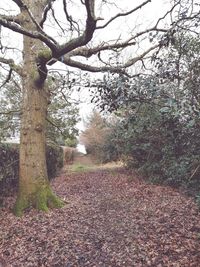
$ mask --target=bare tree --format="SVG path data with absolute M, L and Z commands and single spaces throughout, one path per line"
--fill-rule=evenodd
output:
M 104 23 L 103 18 L 103 14 L 101 14 L 102 18 L 96 16 L 97 8 L 94 6 L 98 4 L 98 9 L 109 3 L 109 1 L 103 0 L 86 0 L 72 1 L 64 0 L 60 1 L 52 0 L 11 0 L 7 2 L 13 3 L 18 11 L 17 15 L 11 15 L 2 8 L 0 10 L 0 21 L 1 29 L 6 28 L 13 32 L 17 32 L 23 36 L 23 60 L 22 64 L 15 63 L 14 60 L 3 56 L 0 59 L 1 64 L 9 66 L 8 76 L 5 82 L 8 82 L 13 73 L 17 73 L 21 77 L 23 89 L 23 93 L 20 140 L 20 172 L 19 191 L 14 210 L 17 215 L 21 215 L 26 208 L 32 206 L 40 210 L 47 211 L 49 207 L 60 207 L 64 204 L 51 190 L 48 180 L 46 167 L 45 148 L 46 119 L 47 109 L 49 102 L 49 94 L 47 81 L 48 67 L 54 64 L 58 61 L 68 66 L 91 72 L 102 72 L 127 73 L 127 69 L 136 63 L 143 60 L 153 51 L 161 45 L 161 41 L 156 41 L 148 44 L 146 48 L 136 55 L 127 59 L 127 61 L 113 65 L 103 59 L 103 53 L 108 53 L 108 51 L 121 52 L 125 49 L 139 44 L 140 40 L 145 38 L 151 32 L 160 32 L 166 34 L 170 31 L 164 27 L 160 29 L 161 22 L 168 15 L 179 5 L 179 2 L 175 2 L 170 10 L 156 22 L 154 26 L 139 32 L 134 31 L 126 40 L 117 39 L 107 42 L 100 41 L 96 46 L 92 42 L 95 33 L 103 31 L 116 21 L 126 16 L 128 17 L 132 16 L 142 8 L 150 4 L 151 0 L 147 0 L 135 7 L 127 11 L 119 11 Z M 51 36 L 46 29 L 51 22 L 58 27 L 62 36 L 56 38 L 52 32 Z M 62 12 L 65 17 L 65 22 L 61 23 L 55 8 L 62 3 Z M 100 62 L 95 65 L 88 63 L 85 59 L 91 58 L 96 55 L 96 59 Z M 79 4 L 82 19 L 78 19 L 74 6 Z M 1 48 L 3 47 L 1 40 Z

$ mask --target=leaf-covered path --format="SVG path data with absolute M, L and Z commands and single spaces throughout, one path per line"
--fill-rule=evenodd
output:
M 0 253 L 11 266 L 21 267 L 40 267 L 44 266 L 53 267 L 76 267 L 82 266 L 95 267 L 125 267 L 156 266 L 163 267 L 168 266 L 181 267 L 200 266 L 200 218 L 197 208 L 192 200 L 182 195 L 171 188 L 152 185 L 147 184 L 135 178 L 131 180 L 133 175 L 122 169 L 106 171 L 102 170 L 68 175 L 64 174 L 54 180 L 53 185 L 55 192 L 70 202 L 64 208 L 52 211 L 46 214 L 32 210 L 26 213 L 23 218 L 15 218 L 8 209 L 13 199 L 7 199 L 6 207 L 0 210 Z

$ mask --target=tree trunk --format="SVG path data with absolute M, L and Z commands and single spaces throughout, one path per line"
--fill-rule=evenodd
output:
M 31 207 L 35 207 L 39 210 L 48 211 L 48 207 L 61 207 L 63 204 L 61 200 L 55 196 L 50 187 L 48 179 L 46 163 L 46 152 L 45 154 L 46 146 L 46 119 L 49 96 L 45 80 L 47 74 L 45 68 L 41 69 L 41 66 L 38 66 L 38 56 L 45 48 L 43 44 L 39 40 L 35 40 L 28 37 L 24 37 L 23 60 L 23 91 L 22 112 L 20 138 L 20 172 L 18 195 L 14 208 L 15 214 L 19 216 L 22 215 L 24 209 Z M 43 9 L 42 2 L 44 2 L 40 0 L 38 1 L 34 1 L 34 7 L 32 12 L 37 20 L 41 19 L 42 14 L 40 14 Z M 34 31 L 36 25 L 31 20 L 25 9 L 24 12 L 24 27 Z M 30 0 L 25 0 L 26 4 L 30 7 Z

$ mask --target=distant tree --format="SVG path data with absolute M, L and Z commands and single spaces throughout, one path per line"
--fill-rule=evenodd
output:
M 91 154 L 96 160 L 100 162 L 104 160 L 103 159 L 104 154 L 103 147 L 105 143 L 105 141 L 109 132 L 109 128 L 107 123 L 105 119 L 103 118 L 99 112 L 95 111 L 93 111 L 93 112 L 88 118 L 86 122 L 86 130 L 83 131 L 80 136 L 80 143 L 84 145 L 88 154 Z

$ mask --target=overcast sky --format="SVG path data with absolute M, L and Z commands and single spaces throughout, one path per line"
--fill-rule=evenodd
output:
M 156 20 L 164 14 L 169 7 L 169 0 L 153 0 L 147 4 L 141 9 L 130 15 L 126 17 L 121 17 L 117 19 L 107 27 L 105 29 L 96 31 L 94 35 L 94 40 L 101 41 L 113 40 L 113 39 L 126 37 L 137 25 L 137 31 L 154 25 Z M 98 26 L 104 24 L 109 18 L 113 16 L 117 13 L 129 10 L 139 5 L 144 1 L 139 0 L 135 1 L 127 0 L 115 0 L 109 1 L 116 4 L 105 5 L 101 6 L 102 0 L 96 0 L 96 16 L 102 18 L 103 20 L 98 22 Z M 5 14 L 5 10 L 9 10 L 8 14 L 15 14 L 19 11 L 15 4 L 13 4 L 12 0 L 0 0 L 0 12 Z M 72 4 L 70 9 L 71 13 L 77 20 L 81 20 L 83 17 L 83 24 L 85 20 L 84 19 L 85 13 L 82 5 Z M 64 28 L 66 24 L 65 18 L 62 7 L 62 0 L 57 0 L 55 3 L 55 7 L 56 15 L 58 20 Z M 12 40 L 14 46 L 22 47 L 21 40 L 22 40 L 19 36 L 19 34 L 12 34 L 12 38 L 9 34 L 9 31 L 5 30 L 7 31 L 3 31 L 5 37 L 8 36 L 4 40 L 5 44 L 9 44 Z M 66 37 L 61 37 L 60 31 L 56 31 L 57 26 L 49 21 L 46 25 L 45 30 L 50 34 L 55 36 L 64 42 Z M 80 1 L 70 1 L 73 3 L 80 3 Z
M 98 43 L 100 41 L 105 41 L 114 40 L 120 38 L 121 40 L 126 39 L 130 36 L 131 32 L 136 31 L 144 30 L 149 27 L 154 25 L 158 18 L 162 17 L 169 8 L 169 1 L 163 0 L 153 0 L 145 6 L 140 10 L 137 11 L 133 14 L 126 17 L 121 17 L 104 29 L 96 31 L 94 35 L 94 43 Z M 138 1 L 130 0 L 115 0 L 109 1 L 115 4 L 107 5 L 100 5 L 104 1 L 97 0 L 96 9 L 96 16 L 101 18 L 104 20 L 97 22 L 101 25 L 108 21 L 110 17 L 114 16 L 117 13 L 129 10 L 139 5 L 145 1 L 137 0 Z M 19 34 L 10 35 L 8 30 L 4 30 L 3 32 L 4 38 L 4 45 L 8 45 L 22 49 L 22 39 Z M 76 3 L 71 6 L 71 14 L 75 14 L 75 18 L 79 21 L 83 17 L 83 24 L 85 20 L 84 19 L 85 13 L 82 5 L 75 4 L 81 1 L 70 1 L 73 3 Z M 12 0 L 0 0 L 0 12 L 3 13 L 8 8 L 10 14 L 16 14 L 18 11 L 15 4 L 12 4 Z M 64 14 L 62 10 L 62 0 L 57 0 L 55 3 L 56 15 L 63 28 L 65 27 L 66 23 Z M 86 92 L 81 95 L 81 99 L 87 101 L 81 105 L 81 114 L 84 119 L 92 107 L 89 103 L 88 98 L 88 93 Z M 57 26 L 49 21 L 46 26 L 46 29 L 49 34 L 52 34 L 58 38 L 60 38 L 61 42 L 65 40 L 66 37 L 60 37 L 60 30 L 56 30 Z M 142 47 L 140 43 L 138 45 L 125 52 L 127 57 L 132 54 L 145 49 L 145 41 Z M 9 50 L 6 56 L 14 58 L 19 61 L 21 58 L 20 54 L 16 51 L 11 56 L 11 51 Z M 53 68 L 66 68 L 65 66 L 61 66 L 61 64 L 53 65 Z M 83 124 L 78 126 L 82 128 Z

